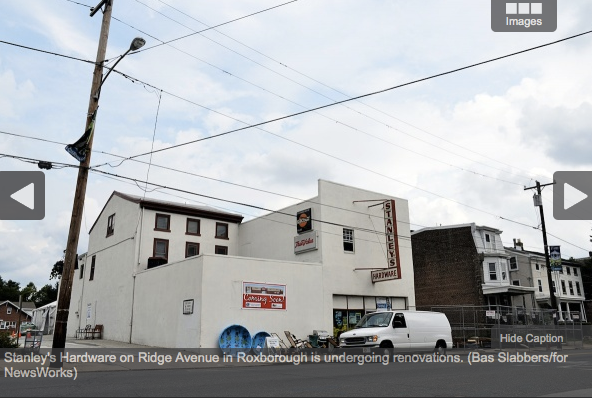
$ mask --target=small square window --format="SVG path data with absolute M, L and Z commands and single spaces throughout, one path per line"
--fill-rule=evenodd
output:
M 185 256 L 186 258 L 199 255 L 199 243 L 193 242 L 186 242 L 186 251 Z
M 512 280 L 512 285 L 517 286 L 521 286 L 520 281 L 518 280 L 514 280 L 513 282 Z
M 194 235 L 199 236 L 200 234 L 200 221 L 201 220 L 188 218 L 187 220 L 186 229 L 186 234 L 189 235 Z
M 215 248 L 215 254 L 226 255 L 228 255 L 228 247 L 226 246 L 220 246 L 216 245 Z
M 155 230 L 159 231 L 170 232 L 170 215 L 160 214 L 156 214 L 155 221 Z
M 156 257 L 163 258 L 168 260 L 168 254 L 169 242 L 168 240 L 160 239 L 154 239 L 154 244 L 153 257 Z
M 215 238 L 222 239 L 228 239 L 228 224 L 224 223 L 216 223 L 216 233 Z
M 108 237 L 114 234 L 114 222 L 115 214 L 112 215 L 108 217 L 107 230 L 106 237 Z

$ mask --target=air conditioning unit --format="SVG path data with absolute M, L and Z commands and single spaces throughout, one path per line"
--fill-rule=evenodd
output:
M 166 258 L 158 257 L 149 257 L 147 263 L 147 268 L 149 269 L 157 267 L 168 263 L 168 261 Z

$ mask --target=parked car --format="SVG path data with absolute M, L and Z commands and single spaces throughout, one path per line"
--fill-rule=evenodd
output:
M 394 349 L 398 351 L 434 351 L 440 354 L 445 354 L 447 348 L 453 347 L 451 329 L 449 322 L 445 314 L 437 312 L 419 311 L 381 311 L 367 314 L 358 322 L 353 330 L 340 334 L 340 348 L 377 348 Z

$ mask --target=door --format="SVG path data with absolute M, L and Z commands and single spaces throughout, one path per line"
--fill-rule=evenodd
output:
M 392 342 L 395 350 L 404 351 L 410 349 L 409 335 L 409 331 L 405 317 L 403 313 L 395 313 L 392 323 L 393 332 L 392 335 Z

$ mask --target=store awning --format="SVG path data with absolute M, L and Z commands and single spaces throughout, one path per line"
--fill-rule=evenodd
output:
M 537 290 L 533 287 L 527 287 L 511 285 L 502 286 L 496 285 L 491 285 L 483 284 L 482 287 L 484 295 L 505 294 L 512 296 L 522 295 L 527 294 L 532 294 Z

